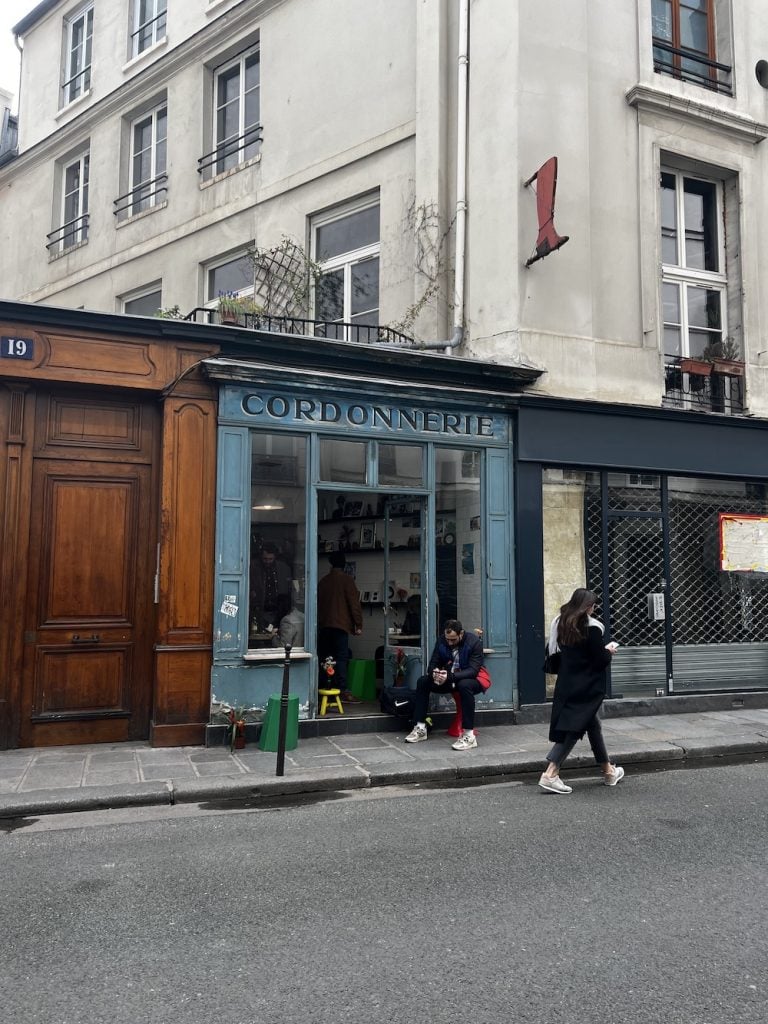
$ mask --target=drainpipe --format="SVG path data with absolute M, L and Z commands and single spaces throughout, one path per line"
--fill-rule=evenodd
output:
M 450 339 L 433 342 L 422 342 L 417 345 L 418 349 L 443 349 L 447 355 L 461 344 L 464 334 L 464 325 L 467 198 L 467 138 L 468 116 L 468 85 L 470 0 L 459 0 L 459 35 L 457 81 L 457 142 L 456 165 L 456 225 L 453 334 Z
M 23 51 L 23 47 L 20 45 L 19 36 L 15 34 L 14 37 L 14 43 L 20 54 L 19 67 L 19 84 L 17 98 L 16 97 L 17 119 L 20 111 L 21 83 L 22 83 L 22 71 Z

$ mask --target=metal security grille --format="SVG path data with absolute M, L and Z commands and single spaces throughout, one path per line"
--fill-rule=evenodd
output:
M 669 516 L 673 641 L 675 645 L 765 642 L 768 637 L 768 578 L 754 574 L 741 574 L 719 571 L 718 513 L 765 515 L 768 507 L 764 498 L 728 495 L 716 491 L 692 490 L 687 493 L 675 493 L 671 482 L 669 497 Z

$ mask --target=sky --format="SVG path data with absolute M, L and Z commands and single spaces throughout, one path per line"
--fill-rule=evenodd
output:
M 16 96 L 18 91 L 19 75 L 19 55 L 15 46 L 11 28 L 36 7 L 39 0 L 0 0 L 0 87 L 11 92 Z

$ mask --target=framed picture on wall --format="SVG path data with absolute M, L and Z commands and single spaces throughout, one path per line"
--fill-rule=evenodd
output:
M 363 509 L 363 504 L 362 500 L 351 500 L 345 502 L 343 509 L 343 517 L 361 517 Z
M 371 602 L 371 591 L 364 591 L 361 596 L 361 601 L 363 604 L 367 604 Z
M 370 591 L 370 603 L 374 604 L 379 603 L 380 599 L 379 591 Z
M 376 533 L 376 525 L 373 521 L 372 523 L 365 523 L 361 524 L 359 545 L 360 549 L 372 549 L 375 547 Z

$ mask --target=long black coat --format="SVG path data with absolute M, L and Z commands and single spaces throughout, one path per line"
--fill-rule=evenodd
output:
M 555 688 L 550 722 L 549 739 L 553 742 L 563 742 L 566 733 L 577 733 L 583 736 L 590 721 L 597 712 L 606 696 L 607 686 L 606 668 L 611 660 L 611 655 L 605 648 L 604 634 L 598 626 L 589 625 L 587 638 L 581 645 L 561 647 L 561 664 Z

